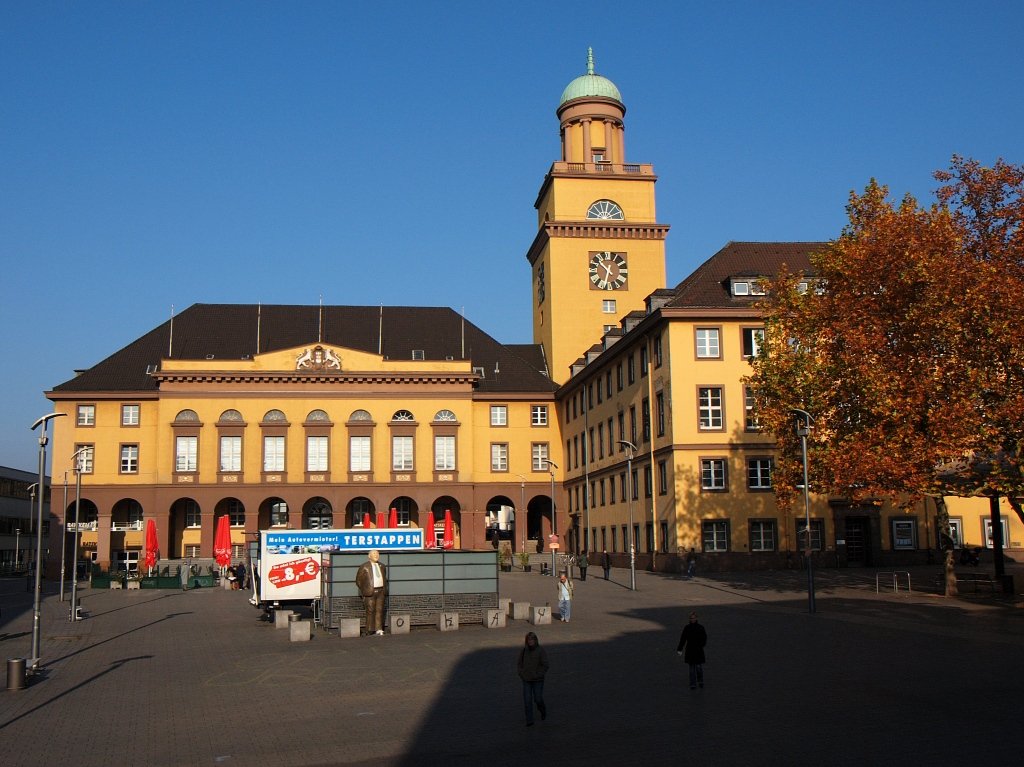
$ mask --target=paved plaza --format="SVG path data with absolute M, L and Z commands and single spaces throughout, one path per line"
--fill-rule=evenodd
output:
M 794 571 L 714 575 L 688 580 L 638 572 L 636 593 L 627 589 L 628 571 L 615 570 L 607 583 L 593 567 L 586 582 L 578 582 L 571 623 L 536 627 L 552 663 L 545 689 L 549 719 L 526 728 L 514 661 L 529 625 L 511 620 L 505 630 L 466 625 L 454 633 L 419 628 L 408 635 L 344 639 L 315 630 L 312 642 L 293 643 L 247 602 L 247 594 L 214 588 L 189 591 L 80 591 L 87 619 L 72 625 L 52 583 L 48 584 L 42 617 L 43 671 L 22 691 L 0 691 L 0 761 L 7 767 L 122 765 L 138 766 L 323 767 L 330 765 L 633 765 L 813 765 L 926 764 L 941 761 L 1019 761 L 1020 698 L 1024 687 L 1024 610 L 1017 599 L 987 596 L 950 600 L 919 592 L 875 595 L 874 570 L 819 571 L 816 615 L 808 615 L 804 573 Z M 33 605 L 23 580 L 0 581 L 0 643 L 6 659 L 30 654 Z M 709 633 L 705 690 L 688 690 L 685 663 L 674 653 L 681 627 L 695 608 Z M 535 604 L 556 603 L 553 578 L 517 572 L 501 576 L 501 596 Z M 935 566 L 912 573 L 919 588 L 937 572 Z

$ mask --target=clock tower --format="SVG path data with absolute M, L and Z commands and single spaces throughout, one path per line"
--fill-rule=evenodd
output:
M 607 327 L 618 326 L 620 318 L 632 311 L 644 309 L 646 296 L 666 285 L 664 240 L 670 227 L 657 223 L 655 208 L 655 177 L 652 165 L 628 163 L 625 156 L 624 123 L 625 108 L 617 86 L 595 72 L 592 50 L 588 50 L 587 72 L 570 83 L 564 90 L 556 113 L 560 121 L 561 159 L 553 164 L 544 179 L 536 201 L 539 230 L 526 256 L 532 266 L 534 342 L 543 345 L 552 379 L 562 384 L 570 377 L 570 366 L 599 340 Z

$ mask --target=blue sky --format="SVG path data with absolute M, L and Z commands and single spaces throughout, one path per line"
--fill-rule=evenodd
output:
M 531 341 L 528 249 L 537 228 L 533 203 L 544 174 L 560 152 L 555 108 L 565 84 L 585 71 L 586 48 L 593 45 L 598 72 L 617 83 L 627 107 L 626 159 L 656 166 L 659 220 L 672 226 L 667 246 L 669 283 L 673 285 L 729 240 L 812 240 L 833 238 L 843 228 L 847 195 L 875 177 L 895 192 L 931 200 L 933 171 L 947 166 L 952 153 L 1024 164 L 1022 2 L 898 2 L 684 2 L 553 4 L 549 2 L 95 2 L 53 3 L 0 3 L 0 250 L 3 260 L 0 464 L 33 471 L 38 449 L 29 425 L 52 408 L 41 393 L 103 358 L 194 302 L 326 304 L 449 305 L 504 343 Z

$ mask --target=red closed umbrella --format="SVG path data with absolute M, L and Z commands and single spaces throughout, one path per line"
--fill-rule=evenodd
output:
M 227 568 L 231 563 L 232 557 L 229 516 L 226 514 L 218 518 L 215 534 L 214 543 L 214 556 L 217 563 L 221 568 Z
M 443 548 L 450 549 L 454 547 L 453 525 L 450 510 L 446 509 L 445 513 L 444 528 L 442 543 Z
M 388 525 L 389 528 L 398 528 L 398 522 L 397 509 L 394 507 L 392 507 L 389 512 Z
M 432 511 L 428 512 L 427 523 L 425 531 L 425 537 L 424 546 L 429 549 L 436 548 L 437 546 L 434 515 Z
M 368 528 L 371 526 L 371 520 L 369 512 L 364 512 L 363 519 L 363 527 Z
M 377 516 L 376 527 L 379 528 L 383 528 L 385 523 L 385 516 L 383 512 L 377 512 Z
M 156 565 L 158 557 L 159 546 L 156 525 L 154 519 L 148 519 L 146 524 L 145 543 L 145 563 L 148 571 L 148 575 L 152 575 L 152 570 Z

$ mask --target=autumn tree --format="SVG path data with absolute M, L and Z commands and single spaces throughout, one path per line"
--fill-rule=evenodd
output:
M 839 237 L 811 258 L 812 275 L 783 274 L 771 283 L 766 304 L 766 341 L 749 381 L 756 393 L 762 423 L 779 438 L 780 453 L 774 480 L 783 499 L 791 495 L 802 474 L 792 408 L 808 410 L 816 420 L 808 447 L 813 489 L 857 500 L 882 495 L 906 505 L 926 496 L 934 499 L 948 540 L 944 498 L 951 495 L 1007 496 L 1021 515 L 1018 499 L 1024 492 L 1020 453 L 1024 444 L 1024 326 L 1019 309 L 1024 280 L 1024 170 L 1001 161 L 991 168 L 955 156 L 949 170 L 935 174 L 941 184 L 934 204 L 924 209 L 909 195 L 897 204 L 890 200 L 887 188 L 872 181 L 861 194 L 852 193 L 848 207 L 849 222 Z M 955 590 L 951 551 L 947 551 L 948 593 Z M 800 293 L 797 286 L 809 277 L 812 289 Z

